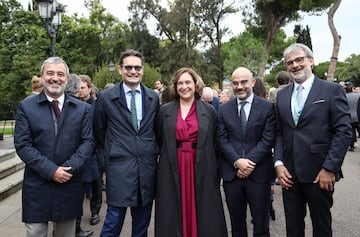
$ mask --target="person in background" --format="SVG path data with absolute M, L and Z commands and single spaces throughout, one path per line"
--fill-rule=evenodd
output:
M 187 237 L 226 237 L 227 233 L 220 191 L 220 181 L 218 171 L 218 162 L 215 151 L 216 112 L 209 103 L 204 103 L 200 98 L 204 85 L 202 79 L 192 68 L 181 68 L 175 74 L 172 80 L 175 94 L 175 100 L 162 106 L 156 119 L 156 132 L 160 150 L 160 154 L 157 175 L 157 189 L 155 203 L 155 236 L 160 237 L 178 236 Z
M 270 199 L 269 214 L 272 220 L 274 220 L 276 219 L 275 210 L 273 206 L 273 204 L 274 198 L 273 200 L 274 195 L 273 195 L 275 190 L 273 185 L 275 184 L 275 172 L 273 169 L 271 181 L 270 187 L 271 185 L 271 191 L 269 197 Z M 262 98 L 267 99 L 266 89 L 263 81 L 259 78 L 254 78 L 256 79 L 256 83 L 254 87 L 253 88 L 253 93 L 258 96 Z M 273 157 L 271 154 L 271 159 L 273 159 Z
M 42 91 L 43 87 L 42 83 L 41 82 L 41 78 L 37 76 L 33 76 L 31 80 L 31 82 L 32 90 L 31 95 L 37 95 Z
M 80 98 L 78 97 L 80 88 L 81 80 L 79 76 L 75 74 L 70 74 L 70 76 L 65 88 L 64 92 L 78 99 Z M 76 232 L 75 236 L 78 237 L 88 237 L 93 235 L 93 231 L 89 230 L 87 231 L 82 229 L 81 226 L 81 216 L 79 216 L 76 220 Z M 90 172 L 90 169 L 89 164 L 93 163 L 94 161 L 94 157 L 89 157 L 91 158 L 87 159 L 83 166 L 83 182 L 86 182 L 86 177 L 88 177 Z M 88 107 L 92 118 L 92 110 L 90 105 Z
M 93 128 L 97 146 L 103 147 L 106 160 L 106 194 L 108 207 L 100 237 L 116 236 L 120 235 L 127 209 L 130 206 L 132 218 L 132 237 L 146 237 L 151 215 L 152 205 L 155 193 L 155 177 L 159 150 L 155 136 L 155 118 L 160 106 L 159 97 L 153 90 L 146 87 L 141 82 L 144 71 L 144 62 L 142 54 L 134 50 L 130 49 L 121 53 L 118 70 L 123 81 L 112 88 L 101 91 L 95 104 Z
M 95 99 L 96 101 L 97 97 L 97 96 L 99 92 L 99 88 L 98 88 L 94 85 L 92 85 L 92 89 L 91 94 L 94 100 Z
M 54 237 L 75 237 L 76 218 L 82 215 L 83 185 L 82 180 L 82 171 L 83 165 L 93 152 L 94 146 L 91 123 L 91 115 L 86 104 L 64 93 L 65 88 L 69 78 L 69 69 L 65 61 L 58 57 L 50 57 L 44 61 L 41 67 L 41 79 L 44 90 L 39 94 L 21 101 L 17 109 L 14 142 L 17 153 L 25 164 L 25 168 L 22 189 L 22 220 L 25 224 L 27 237 L 47 236 L 48 230 L 48 222 L 52 220 L 54 228 Z
M 276 102 L 276 99 L 278 91 L 289 85 L 290 83 L 291 82 L 289 73 L 285 71 L 280 71 L 276 76 L 276 81 L 278 86 L 275 90 L 269 91 L 269 96 L 270 100 L 274 103 Z
M 113 87 L 116 85 L 113 83 L 107 83 L 104 87 L 104 89 L 108 89 Z
M 162 94 L 160 99 L 161 101 L 161 105 L 164 104 L 165 104 L 173 100 L 174 98 L 172 97 L 174 97 L 173 93 L 173 88 L 169 86 L 165 88 Z
M 217 125 L 217 145 L 221 155 L 221 175 L 223 179 L 223 187 L 230 216 L 232 237 L 238 237 L 247 236 L 247 206 L 249 205 L 253 221 L 253 236 L 270 236 L 269 227 L 269 204 L 270 184 L 273 176 L 272 155 L 272 149 L 274 144 L 275 130 L 275 113 L 273 103 L 254 94 L 253 88 L 257 82 L 249 69 L 242 67 L 238 67 L 232 74 L 231 81 L 235 96 L 237 97 L 220 106 Z
M 255 84 L 253 88 L 253 93 L 258 96 L 262 98 L 267 99 L 267 94 L 265 85 L 262 79 L 258 78 L 255 78 Z
M 206 102 L 212 105 L 216 111 L 218 111 L 220 103 L 218 97 L 214 96 L 214 92 L 212 88 L 208 87 L 204 87 L 202 93 L 201 99 L 205 102 Z
M 287 237 L 304 236 L 305 223 L 304 219 L 309 208 L 313 229 L 313 237 L 332 236 L 332 225 L 331 208 L 333 204 L 334 183 L 342 177 L 341 167 L 352 137 L 350 116 L 347 101 L 344 90 L 339 84 L 320 79 L 312 73 L 314 62 L 313 52 L 305 44 L 295 43 L 286 48 L 283 54 L 286 67 L 293 81 L 292 85 L 284 88 L 278 92 L 276 101 L 277 123 L 276 141 L 274 158 L 277 177 L 282 188 L 283 200 L 286 222 L 286 233 Z
M 232 88 L 230 87 L 225 87 L 221 92 L 219 95 L 219 103 L 222 104 L 226 103 L 227 102 L 235 96 Z
M 162 94 L 165 88 L 164 89 L 163 81 L 161 80 L 156 80 L 155 83 L 155 87 L 154 91 L 159 95 L 160 104 L 162 104 L 161 97 L 162 99 Z
M 358 125 L 359 127 L 359 122 L 357 114 L 357 104 L 360 97 L 360 94 L 353 91 L 353 86 L 352 82 L 346 82 L 345 85 L 346 85 L 345 89 L 346 95 L 348 102 L 350 115 L 351 119 L 352 133 L 352 137 L 349 148 L 348 150 L 352 152 L 353 152 L 355 148 L 355 144 L 357 140 L 357 134 L 356 136 Z

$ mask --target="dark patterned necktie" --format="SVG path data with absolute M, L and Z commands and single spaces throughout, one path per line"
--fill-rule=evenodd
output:
M 52 103 L 53 108 L 55 113 L 58 119 L 60 117 L 61 113 L 59 106 L 59 101 L 57 100 L 53 100 Z
M 131 114 L 132 124 L 135 130 L 138 131 L 138 125 L 137 116 L 137 112 L 135 98 L 136 90 L 132 90 L 131 93 L 131 101 L 130 106 Z
M 241 121 L 241 127 L 242 135 L 244 136 L 246 132 L 247 121 L 245 112 L 244 107 L 247 102 L 246 101 L 242 101 L 241 103 L 240 101 L 240 105 L 241 105 L 239 114 Z

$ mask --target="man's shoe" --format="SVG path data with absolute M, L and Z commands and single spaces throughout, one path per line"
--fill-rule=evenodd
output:
M 92 230 L 86 231 L 85 231 L 81 229 L 79 229 L 81 230 L 77 232 L 75 236 L 78 237 L 88 237 L 92 236 L 94 232 Z
M 90 225 L 95 225 L 99 223 L 100 222 L 100 218 L 98 214 L 93 214 L 91 217 L 90 221 Z

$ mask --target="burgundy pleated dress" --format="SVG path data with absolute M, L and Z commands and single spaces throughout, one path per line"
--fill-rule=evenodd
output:
M 181 196 L 182 212 L 182 223 L 183 237 L 197 237 L 197 227 L 196 206 L 195 183 L 196 148 L 196 144 L 198 136 L 198 123 L 196 111 L 196 103 L 194 102 L 191 107 L 189 112 L 185 120 L 182 119 L 180 105 L 179 106 L 176 127 L 176 139 L 179 144 L 181 144 L 177 149 L 177 156 L 179 175 Z

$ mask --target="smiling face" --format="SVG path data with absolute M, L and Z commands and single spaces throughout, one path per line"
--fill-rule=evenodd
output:
M 314 62 L 313 58 L 311 57 L 307 57 L 304 51 L 300 50 L 292 52 L 291 52 L 286 56 L 285 61 L 286 66 L 287 70 L 289 73 L 291 78 L 298 83 L 301 83 L 311 77 L 312 73 L 312 69 Z
M 142 61 L 141 58 L 134 56 L 128 56 L 123 59 L 123 64 L 118 67 L 118 72 L 121 74 L 123 82 L 129 87 L 133 89 L 135 89 L 142 79 L 143 71 Z
M 252 76 L 252 74 L 248 69 L 244 68 L 240 67 L 242 68 L 238 68 L 233 72 L 232 76 L 232 80 L 231 82 L 234 93 L 240 100 L 246 100 L 253 92 L 253 88 L 255 84 L 255 80 Z
M 181 75 L 176 83 L 176 89 L 177 93 L 182 100 L 189 101 L 193 100 L 195 97 L 195 84 L 194 80 L 191 75 L 187 72 L 186 72 Z
M 64 92 L 68 79 L 66 72 L 66 68 L 64 64 L 62 63 L 48 63 L 44 65 L 44 66 L 41 78 L 45 93 L 49 96 L 56 99 L 57 98 L 61 96 Z

